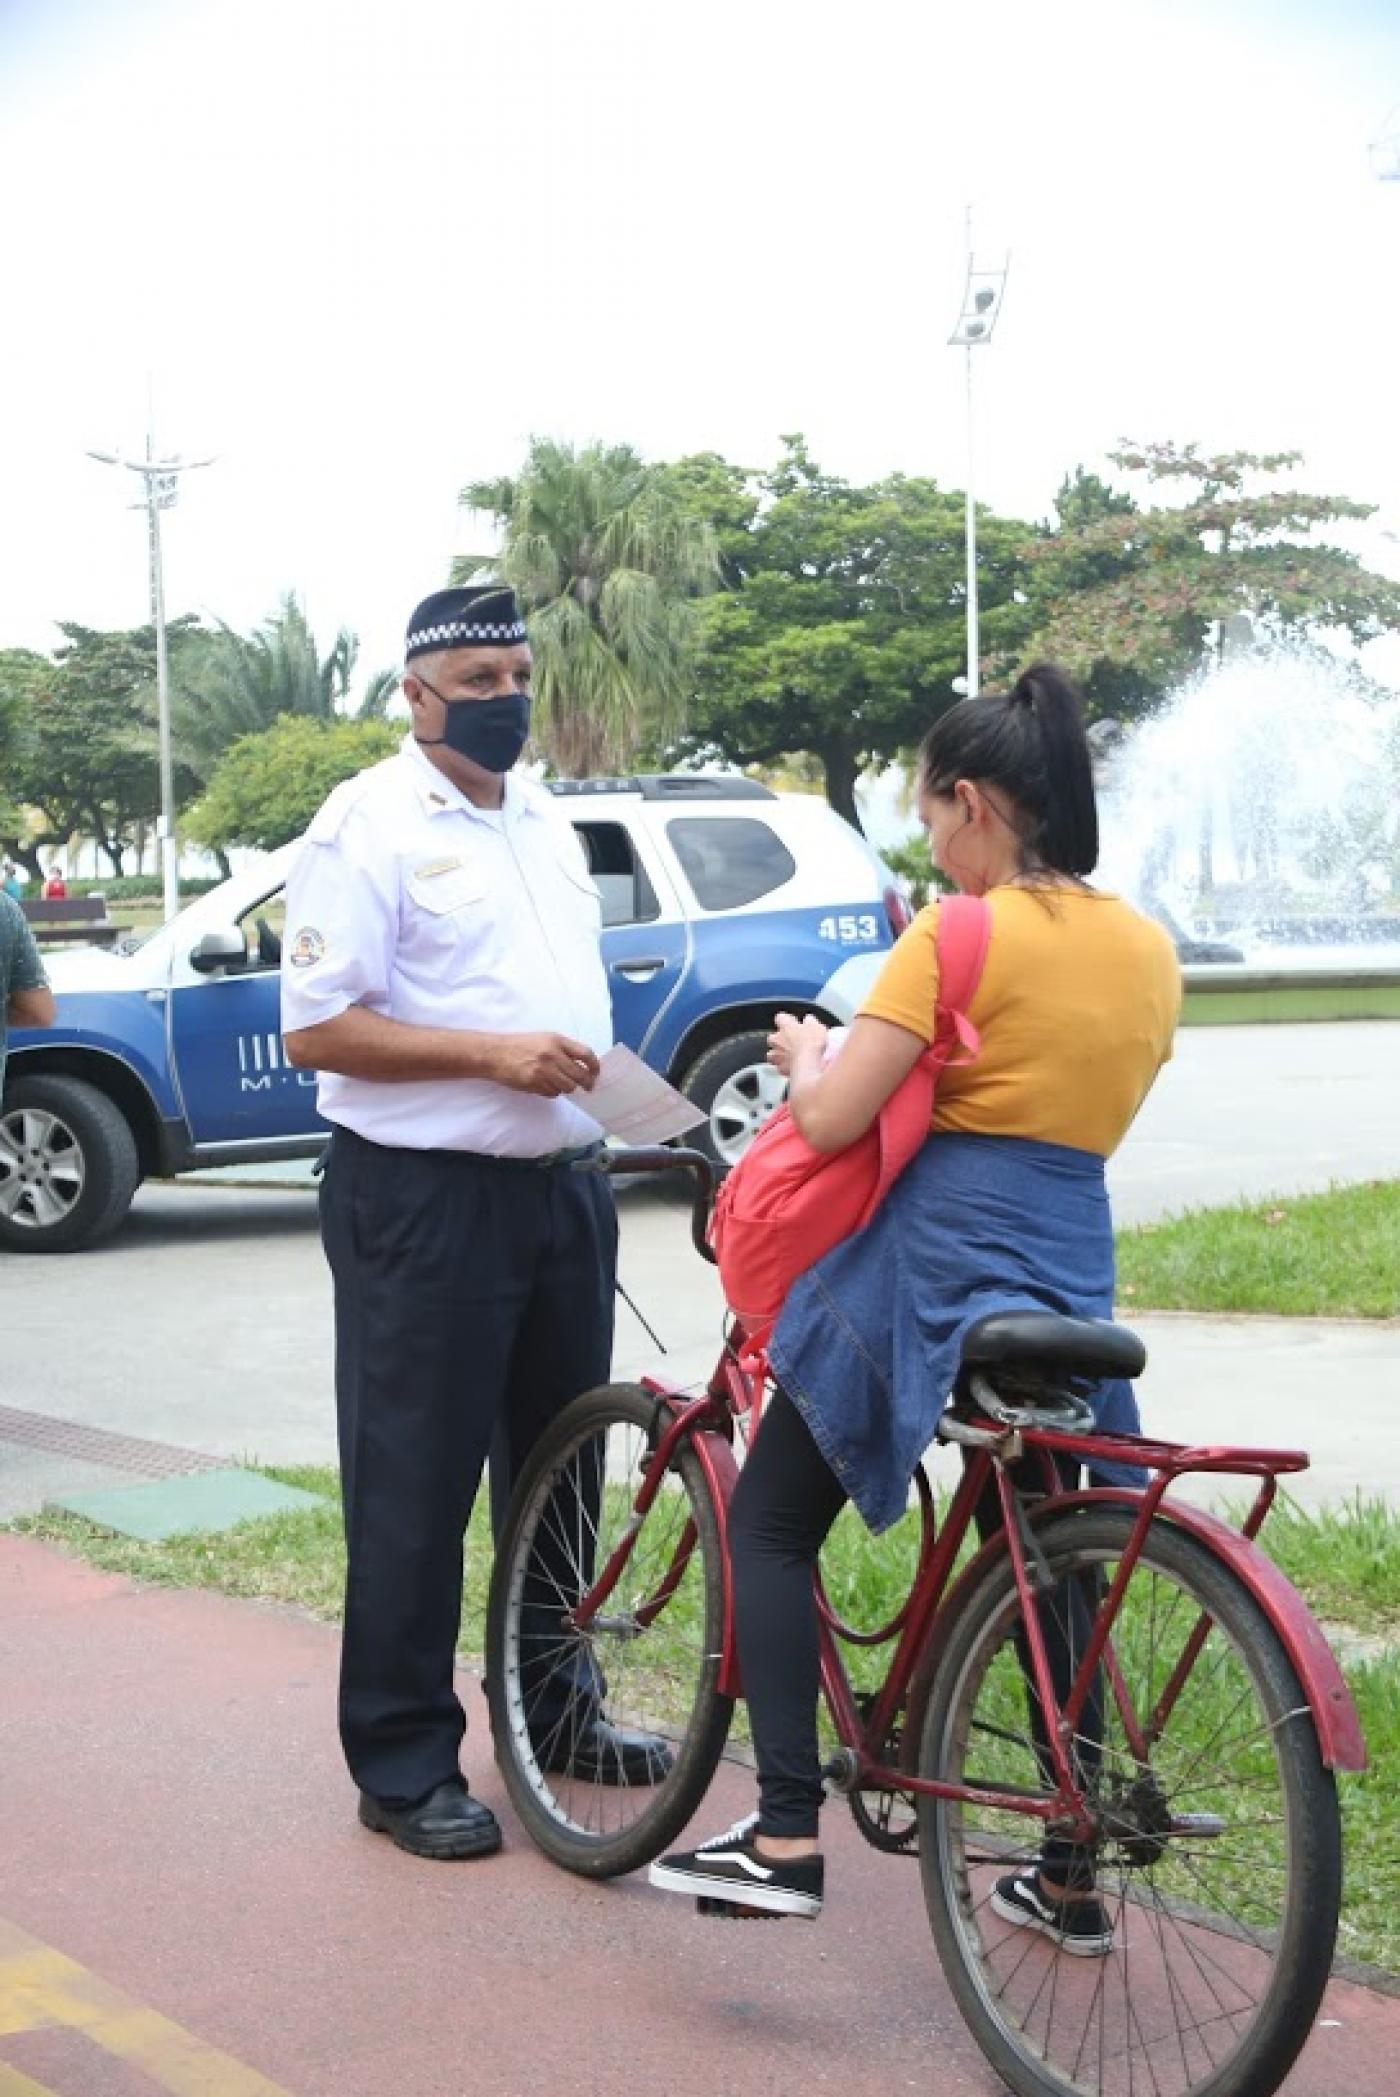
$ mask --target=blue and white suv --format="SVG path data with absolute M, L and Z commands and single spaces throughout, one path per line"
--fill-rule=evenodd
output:
M 602 902 L 603 940 L 618 1036 L 708 1112 L 698 1140 L 722 1166 L 733 1163 L 780 1096 L 782 1082 L 766 1061 L 766 1036 L 778 1007 L 843 1023 L 853 1008 L 841 980 L 869 980 L 843 963 L 888 947 L 908 916 L 894 877 L 860 836 L 815 795 L 779 794 L 743 777 L 684 774 L 554 783 L 584 844 Z M 54 1029 L 13 1033 L 0 1117 L 0 1247 L 63 1252 L 93 1244 L 119 1224 L 141 1179 L 220 1165 L 314 1156 L 328 1133 L 315 1111 L 315 1075 L 287 1065 L 278 1026 L 284 879 L 296 845 L 259 858 L 125 955 L 85 949 L 48 957 L 59 1010 Z

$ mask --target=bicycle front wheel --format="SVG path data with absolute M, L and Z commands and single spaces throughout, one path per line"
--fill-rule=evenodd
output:
M 724 1634 L 722 1545 L 708 1478 L 693 1448 L 682 1442 L 646 1515 L 637 1521 L 634 1501 L 669 1418 L 663 1405 L 637 1385 L 616 1384 L 585 1394 L 566 1409 L 535 1445 L 515 1492 L 495 1560 L 487 1627 L 487 1691 L 496 1755 L 514 1806 L 535 1842 L 556 1862 L 585 1876 L 606 1877 L 637 1869 L 671 1845 L 702 1801 L 724 1746 L 734 1704 L 717 1688 Z M 590 1722 L 600 1714 L 616 1725 L 660 1737 L 665 1764 L 640 1781 L 617 1762 L 581 1755 Z M 585 1628 L 572 1622 L 578 1602 L 631 1539 L 616 1584 Z
M 993 1561 L 936 1632 L 918 1773 L 992 1793 L 991 1804 L 920 1799 L 920 1850 L 926 1906 L 946 1977 L 974 2036 L 1005 2081 L 1024 2097 L 1269 2097 L 1307 2038 L 1329 1975 L 1340 1897 L 1340 1832 L 1334 1780 L 1321 1761 L 1309 1706 L 1279 1638 L 1236 1574 L 1198 1541 L 1158 1517 L 1151 1525 L 1070 1749 L 1096 1833 L 1078 1846 L 1016 1806 L 1051 1796 L 1044 1723 L 1026 1671 L 1023 1611 L 1008 1556 Z M 1052 1518 L 1036 1532 L 1053 1581 L 1035 1607 L 1058 1673 L 1058 1703 L 1135 1525 L 1128 1509 L 1086 1509 Z M 1014 1925 L 992 1902 L 1017 1872 L 1042 1862 L 1046 1878 L 1098 1899 L 1102 1936 L 1064 1939 L 1013 1903 Z

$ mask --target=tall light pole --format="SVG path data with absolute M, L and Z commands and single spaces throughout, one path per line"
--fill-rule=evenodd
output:
M 963 304 L 949 344 L 964 347 L 966 357 L 967 486 L 966 491 L 966 532 L 967 696 L 976 696 L 979 690 L 979 634 L 976 529 L 974 484 L 975 472 L 973 351 L 989 342 L 1002 305 L 1010 258 L 1005 256 L 999 268 L 977 269 L 972 243 L 972 206 L 966 210 L 966 241 L 967 269 Z
M 148 423 L 145 460 L 92 451 L 87 455 L 100 462 L 123 466 L 143 477 L 143 500 L 132 506 L 147 510 L 151 618 L 155 632 L 161 813 L 158 826 L 165 921 L 171 920 L 179 910 L 177 841 L 175 831 L 173 772 L 167 642 L 164 604 L 160 514 L 177 501 L 180 473 L 213 463 L 211 459 L 183 460 L 178 453 L 162 460 L 156 456 L 153 415 Z

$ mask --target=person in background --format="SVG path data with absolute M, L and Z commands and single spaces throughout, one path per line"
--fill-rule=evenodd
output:
M 1098 860 L 1099 824 L 1078 694 L 1059 671 L 1043 664 L 1024 673 L 1009 693 L 967 699 L 938 720 L 919 751 L 918 804 L 935 867 L 991 909 L 991 941 L 969 1015 L 982 1040 L 978 1059 L 942 1073 L 930 1135 L 866 1228 L 819 1260 L 790 1291 L 769 1348 L 775 1388 L 733 1494 L 729 1518 L 738 1649 L 758 1768 L 760 1812 L 716 1839 L 651 1866 L 652 1883 L 734 1910 L 815 1918 L 823 1902 L 823 1865 L 816 1834 L 823 1793 L 816 1725 L 819 1672 L 813 1569 L 826 1534 L 849 1498 L 873 1532 L 892 1526 L 907 1506 L 910 1477 L 954 1385 L 966 1329 L 994 1311 L 1034 1308 L 1091 1320 L 1112 1318 L 1115 1253 L 1104 1171 L 1171 1050 L 1182 995 L 1176 955 L 1164 930 L 1088 880 Z M 799 1130 L 818 1151 L 837 1152 L 860 1138 L 932 1039 L 938 989 L 936 902 L 901 935 L 839 1054 L 824 1068 L 825 1026 L 779 1013 L 769 1056 L 790 1079 L 790 1106 Z M 998 1916 L 1088 1957 L 1111 1950 L 1113 1922 L 1098 1897 L 1091 1860 L 1048 1836 L 1034 1864 L 1004 1873 L 991 1899 Z M 1096 1414 L 1107 1431 L 1135 1431 L 1139 1419 L 1130 1384 L 1099 1385 Z
M 18 902 L 6 890 L 0 893 L 0 1089 L 3 1085 L 8 1027 L 47 1028 L 54 1023 L 56 1006 L 33 935 Z M 0 1186 L 15 1167 L 0 1152 Z
M 452 1683 L 462 1600 L 463 1542 L 488 1448 L 501 1497 L 543 1427 L 574 1397 L 609 1376 L 618 1221 L 587 1099 L 611 1036 L 610 1000 L 600 952 L 600 905 L 575 832 L 549 793 L 515 773 L 529 731 L 531 651 L 513 593 L 496 585 L 435 592 L 410 618 L 403 685 L 412 725 L 399 753 L 337 788 L 312 822 L 288 882 L 281 1010 L 289 1061 L 318 1071 L 318 1108 L 334 1128 L 321 1190 L 322 1235 L 334 1282 L 337 1393 L 348 1562 L 340 1695 L 340 1734 L 365 1824 L 415 1855 L 444 1859 L 480 1856 L 500 1847 L 500 1828 L 486 1804 L 470 1796 L 458 1763 L 466 1719 Z M 663 1741 L 609 1723 L 600 1681 L 564 1678 L 546 1665 L 527 1714 L 544 1766 L 619 1785 L 654 1782 L 670 1764 Z M 557 1649 L 555 1617 L 540 1648 Z
M 6 859 L 0 869 L 0 890 L 17 902 L 22 899 L 25 888 L 25 880 L 14 863 Z
M 67 899 L 68 890 L 62 867 L 58 860 L 50 864 L 49 871 L 42 885 L 41 896 L 43 900 Z

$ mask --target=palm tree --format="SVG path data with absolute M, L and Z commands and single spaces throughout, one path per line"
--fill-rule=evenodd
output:
M 182 754 L 199 777 L 207 778 L 219 756 L 239 736 L 263 731 L 286 713 L 323 719 L 382 717 L 398 680 L 393 670 L 373 674 L 355 702 L 350 697 L 360 647 L 356 635 L 341 628 L 323 659 L 299 599 L 289 591 L 271 617 L 252 635 L 241 635 L 220 620 L 214 633 L 190 634 L 178 656 L 174 719 Z
M 536 740 L 558 772 L 575 777 L 627 768 L 643 745 L 671 741 L 684 719 L 698 642 L 697 597 L 716 587 L 719 563 L 712 528 L 688 509 L 668 469 L 647 464 L 631 447 L 594 444 L 582 448 L 537 438 L 518 477 L 469 484 L 460 495 L 462 505 L 493 514 L 505 527 L 499 556 L 467 556 L 454 563 L 453 581 L 496 575 L 514 588 L 529 619 L 535 658 Z

